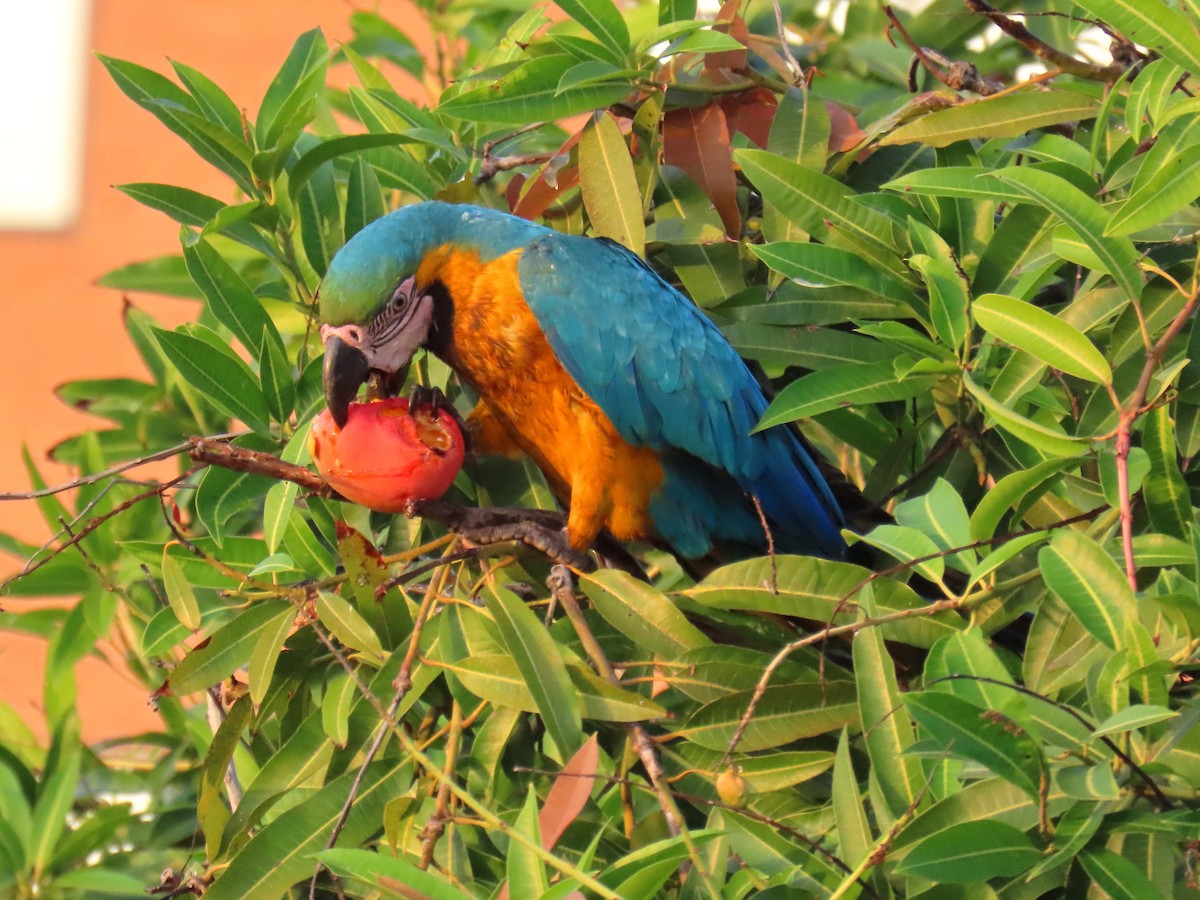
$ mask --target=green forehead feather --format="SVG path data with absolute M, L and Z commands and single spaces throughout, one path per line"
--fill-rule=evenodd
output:
M 356 234 L 334 257 L 319 289 L 321 321 L 334 326 L 369 322 L 386 303 L 397 285 L 415 273 L 427 252 L 448 242 L 475 250 L 486 259 L 494 258 L 526 243 L 546 231 L 542 227 L 496 211 L 473 206 L 426 202 L 405 207 L 375 221 Z

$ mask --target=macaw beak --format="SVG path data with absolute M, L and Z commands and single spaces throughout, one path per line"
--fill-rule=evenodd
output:
M 368 358 L 363 352 L 335 335 L 330 335 L 325 343 L 325 354 L 323 366 L 323 386 L 327 406 L 337 426 L 342 428 L 348 419 L 349 405 L 355 398 L 361 385 L 367 381 L 370 371 Z

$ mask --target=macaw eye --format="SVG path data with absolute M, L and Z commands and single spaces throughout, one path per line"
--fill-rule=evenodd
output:
M 373 346 L 379 346 L 391 339 L 401 332 L 408 322 L 416 305 L 414 301 L 415 287 L 414 280 L 410 278 L 401 283 L 396 289 L 384 307 L 369 326 L 368 330 Z

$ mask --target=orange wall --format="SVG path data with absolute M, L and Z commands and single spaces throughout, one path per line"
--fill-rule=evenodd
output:
M 5 336 L 0 361 L 0 490 L 24 490 L 28 485 L 20 460 L 20 447 L 26 443 L 40 463 L 54 442 L 99 423 L 57 402 L 50 392 L 60 382 L 83 377 L 143 376 L 143 369 L 121 326 L 122 296 L 93 284 L 107 269 L 178 249 L 177 226 L 162 214 L 146 209 L 110 187 L 127 182 L 161 182 L 183 185 L 232 201 L 228 181 L 197 158 L 187 146 L 120 93 L 94 58 L 88 70 L 84 197 L 78 222 L 63 232 L 38 234 L 0 231 L 0 328 Z M 168 58 L 185 62 L 211 77 L 251 114 L 297 35 L 319 25 L 331 43 L 349 38 L 348 16 L 354 7 L 342 0 L 197 0 L 184 4 L 140 0 L 94 0 L 90 46 L 98 51 L 169 73 Z M 85 737 L 97 740 L 155 726 L 144 691 L 129 678 L 96 660 L 86 660 L 78 670 Z M 40 642 L 0 632 L 0 696 L 38 727 L 44 649 Z M 0 502 L 0 530 L 39 543 L 49 536 L 32 503 Z M 132 300 L 172 324 L 193 316 L 196 305 L 187 301 L 138 296 Z M 409 5 L 364 3 L 363 8 L 376 9 L 403 28 L 427 34 Z M 53 482 L 69 479 L 71 473 L 46 464 L 46 476 Z M 15 570 L 7 557 L 0 557 L 0 574 Z M 19 610 L 28 601 L 0 599 L 7 606 Z M 16 128 L 37 128 L 37 122 L 25 122 Z

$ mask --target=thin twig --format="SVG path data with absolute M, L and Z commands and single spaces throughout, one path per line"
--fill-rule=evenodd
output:
M 493 151 L 502 144 L 542 127 L 543 122 L 536 122 L 524 126 L 512 132 L 485 142 L 481 152 L 481 166 L 479 174 L 474 179 L 476 185 L 481 185 L 489 181 L 500 172 L 526 165 L 538 165 L 549 161 L 562 151 L 557 151 L 550 153 L 520 154 L 502 157 L 493 156 Z
M 1134 390 L 1125 404 L 1121 404 L 1110 387 L 1110 396 L 1119 413 L 1115 447 L 1115 461 L 1117 470 L 1122 540 L 1126 576 L 1132 590 L 1137 593 L 1137 568 L 1133 548 L 1133 524 L 1132 501 L 1128 470 L 1128 459 L 1132 446 L 1132 433 L 1134 425 L 1143 413 L 1153 375 L 1160 365 L 1172 341 L 1182 330 L 1195 311 L 1200 300 L 1200 285 L 1194 283 L 1190 292 L 1153 263 L 1144 262 L 1142 267 L 1173 283 L 1187 301 L 1157 341 L 1147 349 L 1145 362 Z
M 772 0 L 773 7 L 780 44 L 781 51 L 790 69 L 791 79 L 793 83 L 803 74 L 803 69 L 793 54 L 787 37 L 785 23 L 780 0 Z
M 194 474 L 195 469 L 191 469 L 177 477 L 136 495 L 116 506 L 108 512 L 90 520 L 67 540 L 60 544 L 50 553 L 32 565 L 28 565 L 19 573 L 0 582 L 0 594 L 4 593 L 9 586 L 21 578 L 31 574 L 36 571 L 70 547 L 77 544 L 109 520 L 144 500 L 157 495 L 161 495 L 164 491 Z
M 627 727 L 634 748 L 654 788 L 669 831 L 672 836 L 682 836 L 696 874 L 713 897 L 719 896 L 712 884 L 702 859 L 687 829 L 680 811 L 672 795 L 654 745 L 644 727 L 638 723 L 629 723 Z M 553 596 L 562 607 L 573 625 L 585 651 L 602 678 L 615 687 L 621 688 L 620 681 L 591 629 L 575 597 L 573 575 L 565 566 L 555 565 L 547 582 Z
M 830 896 L 829 900 L 840 900 L 857 884 L 866 884 L 865 877 L 868 870 L 883 864 L 896 837 L 904 826 L 912 819 L 932 784 L 933 779 L 937 770 L 937 766 L 930 766 L 928 775 L 922 787 L 900 816 L 894 821 L 888 831 L 875 842 L 871 850 Z
M 396 729 L 395 721 L 402 703 L 412 685 L 411 670 L 417 656 L 424 625 L 435 604 L 439 591 L 439 584 L 432 580 L 415 619 L 406 654 L 396 677 L 393 681 L 394 693 L 386 712 L 379 708 L 382 716 L 365 756 L 361 764 L 326 845 L 326 849 L 333 848 L 345 825 L 367 770 L 381 748 L 389 732 Z M 315 897 L 317 879 L 321 869 L 319 864 L 310 883 L 310 900 Z M 357 674 L 343 660 L 343 664 L 357 681 Z M 359 683 L 359 688 L 374 700 L 374 695 Z M 444 557 L 438 564 L 444 567 L 450 562 Z M 447 554 L 451 553 L 453 544 L 447 547 Z M 331 641 L 327 641 L 327 647 L 335 648 Z M 317 633 L 320 638 L 322 633 L 317 629 Z
M 1105 66 L 1101 66 L 1081 60 L 1052 46 L 1033 33 L 1024 25 L 1001 12 L 984 0 L 963 0 L 968 9 L 985 17 L 1008 35 L 1031 51 L 1034 55 L 1066 73 L 1079 77 L 1112 85 L 1121 75 L 1125 68 L 1115 63 Z
M 767 665 L 731 738 L 718 768 L 722 769 L 731 764 L 734 753 L 762 698 L 774 673 L 793 652 L 808 646 L 825 642 L 834 637 L 915 617 L 925 617 L 974 605 L 1003 590 L 1007 591 L 1041 576 L 1040 571 L 1034 570 L 1012 579 L 1007 584 L 985 589 L 976 594 L 939 600 L 922 607 L 915 607 L 836 626 L 832 621 L 860 590 L 879 578 L 909 570 L 920 563 L 1031 534 L 1053 530 L 1092 518 L 1109 507 L 1099 507 L 1094 510 L 1047 525 L 986 539 L 903 562 L 884 570 L 871 573 L 839 598 L 829 624 L 825 628 L 784 645 Z
M 943 681 L 960 680 L 968 680 L 995 685 L 1039 700 L 1068 714 L 1090 731 L 1094 732 L 1097 726 L 1072 707 L 1058 702 L 1025 686 L 984 676 L 961 673 L 956 673 L 933 680 L 927 686 L 931 686 Z M 1175 806 L 1148 773 L 1113 741 L 1105 735 L 1092 737 L 1100 741 L 1132 771 L 1147 787 L 1163 811 L 1171 811 Z
M 219 686 L 210 686 L 205 693 L 207 709 L 206 717 L 214 738 L 227 717 L 222 702 L 221 691 Z M 231 757 L 226 767 L 224 775 L 224 782 L 229 800 L 231 811 L 236 811 L 241 802 L 243 794 L 233 758 Z
M 894 13 L 890 5 L 884 5 L 883 9 L 889 21 L 888 32 L 889 41 L 891 29 L 895 29 L 922 64 L 938 81 L 955 91 L 966 90 L 984 96 L 990 96 L 997 93 L 1003 89 L 1003 85 L 981 76 L 973 64 L 967 62 L 944 60 L 944 65 L 950 71 L 944 72 L 934 63 L 930 56 L 939 55 L 917 44 L 908 33 Z
M 193 438 L 178 445 L 119 464 L 98 472 L 88 474 L 64 483 L 26 492 L 16 492 L 0 493 L 0 501 L 38 499 L 80 487 L 92 484 L 141 466 L 171 458 L 191 449 L 197 439 Z M 217 442 L 231 440 L 249 433 L 247 431 L 210 436 L 202 440 Z
M 448 786 L 452 781 L 458 754 L 458 749 L 463 726 L 461 709 L 458 700 L 452 702 L 450 727 L 445 747 L 445 761 L 443 771 L 445 778 L 438 787 L 434 810 L 420 835 L 423 845 L 419 867 L 426 870 L 432 862 L 438 841 L 444 833 L 447 822 L 451 821 L 450 800 L 451 796 Z
M 751 498 L 767 541 L 767 547 L 771 570 L 770 581 L 768 587 L 770 594 L 778 595 L 778 576 L 775 544 L 773 534 L 760 500 L 756 495 L 750 494 Z

